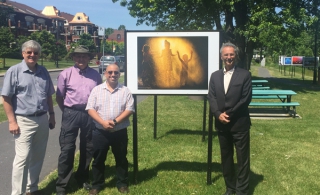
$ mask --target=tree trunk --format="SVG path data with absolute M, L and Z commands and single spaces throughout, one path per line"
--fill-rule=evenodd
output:
M 255 44 L 253 41 L 248 41 L 247 44 L 246 54 L 247 62 L 247 70 L 250 70 L 251 68 L 251 64 L 253 56 L 253 52 Z
M 2 63 L 3 63 L 3 67 L 1 68 L 5 69 L 5 58 L 3 58 Z

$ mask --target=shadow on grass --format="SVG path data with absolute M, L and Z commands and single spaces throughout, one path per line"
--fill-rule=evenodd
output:
M 310 93 L 310 91 L 319 91 L 320 89 L 320 85 L 318 84 L 313 84 L 313 82 L 309 80 L 305 80 L 305 81 L 295 78 L 281 78 L 272 77 L 262 78 L 268 81 L 267 86 L 269 86 L 271 90 L 272 89 L 292 90 L 298 93 Z M 252 77 L 252 79 L 262 79 L 261 77 Z
M 207 163 L 201 162 L 178 161 L 177 161 L 165 161 L 167 162 L 163 162 L 159 163 L 156 167 L 150 169 L 146 169 L 140 170 L 137 174 L 137 184 L 139 184 L 145 182 L 154 178 L 157 177 L 159 171 L 174 171 L 195 172 L 201 172 L 206 173 L 207 171 Z M 214 172 L 220 172 L 221 168 L 221 167 L 219 163 L 212 163 L 212 168 L 210 169 Z M 217 177 L 216 175 L 215 181 L 221 177 L 223 176 L 220 173 Z M 131 178 L 131 181 L 134 181 L 133 174 L 133 173 L 130 174 Z M 133 168 L 133 165 L 129 165 L 132 166 Z
M 203 132 L 203 130 L 197 130 L 181 129 L 172 129 L 174 130 L 167 131 L 164 135 L 160 136 L 159 136 L 155 139 L 161 139 L 168 135 L 197 135 L 202 136 L 204 134 L 205 137 L 209 136 L 208 135 L 208 131 Z M 213 136 L 214 138 L 217 134 L 215 130 L 213 130 Z M 157 134 L 159 131 L 158 129 Z M 201 136 L 200 138 L 202 138 Z
M 207 163 L 199 162 L 176 161 L 175 161 L 169 161 L 165 162 L 162 162 L 155 167 L 156 168 L 140 170 L 137 174 L 137 180 L 138 180 L 136 184 L 140 184 L 147 181 L 152 179 L 157 176 L 159 171 L 174 171 L 195 172 L 202 172 L 205 174 L 207 171 Z M 249 194 L 254 194 L 254 190 L 257 186 L 257 185 L 263 181 L 263 175 L 260 175 L 250 171 L 250 180 L 249 187 L 250 185 Z M 218 180 L 223 177 L 221 171 L 221 164 L 219 163 L 212 163 L 212 167 L 211 168 L 212 172 L 218 173 L 212 178 L 211 179 L 212 183 L 214 183 Z M 133 173 L 130 174 L 131 178 L 131 182 L 132 180 L 134 185 L 135 183 L 134 182 Z M 111 187 L 115 185 L 115 181 L 113 181 L 114 183 Z M 205 179 L 203 182 L 206 183 Z
M 55 173 L 53 177 L 53 175 L 49 175 L 49 178 L 46 179 L 51 181 L 45 185 L 42 185 L 43 189 L 41 191 L 46 195 L 55 195 L 56 193 L 56 185 L 57 177 Z M 76 173 L 74 173 L 72 174 L 66 189 L 66 194 L 71 194 L 76 192 L 80 192 L 80 191 L 85 193 L 86 194 L 87 194 L 86 190 L 83 189 L 78 187 L 78 185 L 74 177 L 74 174 Z M 41 183 L 43 183 L 42 181 Z
M 129 175 L 130 185 L 138 185 L 142 183 L 157 177 L 159 171 L 172 171 L 195 172 L 202 172 L 204 175 L 207 171 L 207 163 L 201 162 L 177 161 L 168 161 L 159 163 L 155 168 L 145 169 L 138 171 L 137 176 L 137 182 L 133 181 L 135 180 L 133 171 L 129 171 Z M 105 170 L 105 178 L 107 182 L 106 182 L 103 189 L 110 188 L 115 188 L 117 179 L 116 178 L 115 170 L 115 166 L 106 165 Z M 263 175 L 256 174 L 251 171 L 250 174 L 250 187 L 249 194 L 254 194 L 254 190 L 258 184 L 263 181 Z M 49 178 L 50 182 L 44 186 L 42 192 L 47 195 L 54 194 L 56 193 L 55 182 L 56 184 L 56 176 L 51 176 L 53 177 Z M 79 189 L 75 180 L 73 176 L 72 176 L 69 182 L 66 193 L 68 194 L 77 192 L 82 193 L 88 193 L 83 189 Z M 213 184 L 223 177 L 221 171 L 221 164 L 212 162 L 211 172 L 217 173 L 211 180 Z M 129 164 L 130 169 L 133 170 L 133 164 Z M 206 179 L 202 182 L 206 183 Z

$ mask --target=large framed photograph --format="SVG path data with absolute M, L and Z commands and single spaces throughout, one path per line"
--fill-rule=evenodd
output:
M 303 56 L 292 56 L 292 65 L 302 65 L 303 63 Z
M 315 65 L 315 57 L 304 57 L 303 60 L 303 66 L 306 67 L 312 67 L 312 69 Z M 317 61 L 316 67 L 317 67 L 319 62 L 319 58 L 318 56 L 316 61 Z
M 220 53 L 219 55 L 220 39 L 219 32 L 215 31 L 179 32 L 140 31 L 126 31 L 126 45 L 127 67 L 126 77 L 127 79 L 127 86 L 133 94 L 160 95 L 170 95 L 189 94 L 198 95 L 207 94 L 211 73 L 219 69 Z
M 292 65 L 292 58 L 290 57 L 284 57 L 284 65 Z

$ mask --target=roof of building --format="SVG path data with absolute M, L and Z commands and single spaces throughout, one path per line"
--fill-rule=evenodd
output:
M 46 6 L 42 11 L 41 13 L 51 18 L 53 18 L 65 20 L 65 18 L 61 17 L 60 12 L 55 6 Z
M 42 12 L 26 5 L 12 1 L 6 1 L 6 3 L 4 3 L 0 2 L 0 5 L 5 5 L 12 6 L 15 12 L 23 13 L 24 14 L 28 15 L 32 15 L 44 18 L 50 19 L 50 17 L 46 16 L 41 13 Z
M 76 13 L 72 20 L 73 21 L 69 21 L 70 24 L 94 24 L 90 22 L 89 18 L 85 13 L 81 12 L 77 13 Z
M 74 15 L 64 12 L 60 12 L 61 16 L 67 20 L 68 22 L 72 21 L 72 20 L 74 17 Z

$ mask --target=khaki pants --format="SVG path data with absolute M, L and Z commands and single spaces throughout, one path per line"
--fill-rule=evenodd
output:
M 48 118 L 47 114 L 43 114 L 45 115 L 33 117 L 15 116 L 20 129 L 21 134 L 17 135 L 14 135 L 15 143 L 15 156 L 13 164 L 12 177 L 12 191 L 11 195 L 18 195 L 22 194 L 26 192 L 32 192 L 38 190 L 39 175 L 41 171 L 42 166 L 45 155 L 49 132 L 48 122 Z

